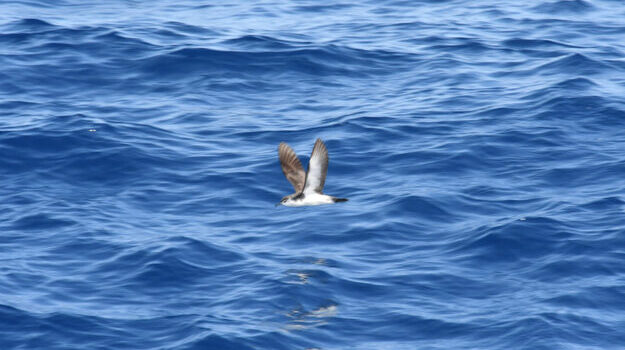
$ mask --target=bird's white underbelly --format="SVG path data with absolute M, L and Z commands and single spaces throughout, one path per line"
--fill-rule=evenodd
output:
M 311 194 L 306 194 L 302 200 L 292 201 L 288 201 L 283 205 L 288 206 L 310 206 L 326 204 L 330 204 L 334 203 L 332 197 L 324 194 L 313 193 Z

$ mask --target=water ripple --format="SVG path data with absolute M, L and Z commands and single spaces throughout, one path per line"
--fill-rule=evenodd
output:
M 3 349 L 385 349 L 617 349 L 622 342 L 625 308 L 622 288 L 625 226 L 624 85 L 623 9 L 610 0 L 540 1 L 535 3 L 443 1 L 375 1 L 329 4 L 270 2 L 212 4 L 122 1 L 91 4 L 78 1 L 10 0 L 0 4 L 0 179 L 0 294 L 0 343 Z M 325 192 L 351 199 L 342 205 L 296 208 L 273 207 L 292 188 L 282 175 L 276 153 L 278 142 L 289 142 L 306 165 L 315 138 L 323 137 L 331 155 Z

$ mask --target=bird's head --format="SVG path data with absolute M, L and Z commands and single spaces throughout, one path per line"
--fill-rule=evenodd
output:
M 282 198 L 280 202 L 275 205 L 276 207 L 280 205 L 288 205 L 289 201 L 291 201 L 291 196 L 286 196 Z

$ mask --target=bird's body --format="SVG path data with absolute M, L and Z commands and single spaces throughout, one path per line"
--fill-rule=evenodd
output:
M 312 152 L 309 162 L 308 171 L 304 172 L 302 165 L 297 156 L 290 146 L 283 142 L 278 146 L 279 157 L 282 169 L 285 176 L 295 189 L 295 193 L 284 197 L 278 205 L 291 206 L 308 206 L 334 203 L 348 201 L 344 198 L 338 198 L 323 194 L 322 192 L 327 173 L 328 161 L 328 153 L 324 143 L 321 139 L 317 139 Z
M 282 205 L 295 207 L 298 206 L 311 206 L 325 204 L 331 204 L 336 202 L 334 197 L 328 195 L 317 193 L 312 193 L 305 195 L 300 198 L 297 197 L 297 193 L 289 196 L 289 200 L 285 201 Z

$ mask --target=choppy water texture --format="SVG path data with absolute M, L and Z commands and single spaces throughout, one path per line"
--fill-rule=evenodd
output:
M 363 2 L 267 1 L 263 2 L 151 1 L 7 0 L 0 5 L 0 349 L 624 349 L 625 336 L 625 5 L 620 1 L 367 1 Z M 281 140 L 290 143 L 306 164 L 316 137 L 325 139 L 331 157 L 325 192 L 350 199 L 349 203 L 305 208 L 273 207 L 291 188 L 281 173 L 276 150 Z

